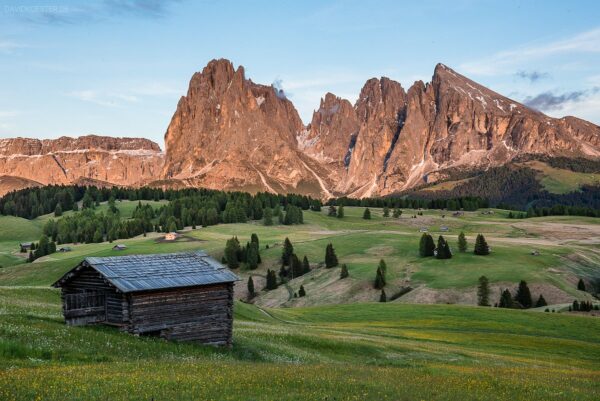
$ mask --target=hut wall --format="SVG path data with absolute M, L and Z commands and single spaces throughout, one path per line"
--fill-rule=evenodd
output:
M 119 292 L 96 271 L 90 267 L 86 267 L 75 273 L 74 277 L 70 280 L 62 287 L 63 311 L 67 323 L 74 325 L 101 322 L 117 324 L 124 324 L 128 319 L 127 299 L 123 294 Z M 85 294 L 102 294 L 103 305 L 92 308 L 87 312 L 84 310 L 77 311 L 69 310 L 69 303 L 67 298 L 75 298 L 68 295 Z
M 134 333 L 151 333 L 158 334 L 167 339 L 181 341 L 192 341 L 216 345 L 230 345 L 232 340 L 233 308 L 233 283 L 221 284 L 197 287 L 173 289 L 130 294 L 129 304 L 131 321 L 130 322 L 130 331 Z

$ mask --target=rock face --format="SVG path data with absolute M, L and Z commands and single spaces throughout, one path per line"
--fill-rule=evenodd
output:
M 161 174 L 164 161 L 164 156 L 156 143 L 141 138 L 116 138 L 91 135 L 77 138 L 62 137 L 55 140 L 43 140 L 20 138 L 0 140 L 0 178 L 2 193 L 28 186 L 42 184 L 73 184 L 82 182 L 133 186 L 142 185 L 154 179 Z
M 165 135 L 165 154 L 152 142 L 140 139 L 116 139 L 91 136 L 44 141 L 19 139 L 0 140 L 0 176 L 4 176 L 2 188 L 54 183 L 103 182 L 120 185 L 157 185 L 169 187 L 201 186 L 214 189 L 303 193 L 324 198 L 343 195 L 360 197 L 388 195 L 436 180 L 449 168 L 485 168 L 504 164 L 522 154 L 600 158 L 600 127 L 574 117 L 552 118 L 487 89 L 441 64 L 437 64 L 431 83 L 415 82 L 406 92 L 399 83 L 387 78 L 371 79 L 365 83 L 355 104 L 329 93 L 324 96 L 309 125 L 304 126 L 292 104 L 282 92 L 270 86 L 259 85 L 246 78 L 243 67 L 236 68 L 228 60 L 213 60 L 203 70 L 192 77 L 187 95 L 181 98 Z

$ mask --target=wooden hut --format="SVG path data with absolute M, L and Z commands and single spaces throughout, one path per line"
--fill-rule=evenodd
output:
M 217 345 L 232 345 L 233 304 L 233 283 L 239 279 L 235 274 L 202 251 L 181 253 L 103 257 L 88 257 L 52 285 L 61 288 L 63 311 L 66 323 L 70 325 L 81 325 L 99 323 L 116 326 L 129 333 L 156 335 L 170 340 L 191 341 Z

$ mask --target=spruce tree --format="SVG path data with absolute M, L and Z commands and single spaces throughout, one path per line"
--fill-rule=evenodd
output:
M 367 208 L 369 207 L 365 208 L 363 215 L 363 219 L 371 219 L 371 213 L 369 208 Z
M 419 253 L 421 257 L 425 257 L 434 256 L 435 246 L 433 239 L 430 234 L 424 233 L 421 237 L 419 249 Z
M 301 285 L 299 290 L 298 292 L 298 296 L 300 297 L 304 297 L 306 294 L 306 292 L 303 286 L 304 285 Z
M 387 302 L 387 297 L 384 289 L 382 289 L 381 292 L 379 302 L 383 302 L 383 303 Z
M 294 251 L 293 245 L 292 244 L 290 240 L 286 237 L 284 241 L 284 245 L 282 253 L 282 263 L 285 267 L 290 265 L 290 258 Z
M 478 291 L 477 289 L 478 305 L 481 306 L 490 306 L 489 303 L 489 296 L 490 290 L 489 285 L 489 281 L 486 276 L 482 276 L 479 278 Z
M 305 255 L 303 259 L 302 266 L 302 273 L 305 274 L 309 273 L 310 271 L 310 264 L 306 255 Z
M 59 202 L 56 206 L 54 212 L 55 217 L 59 217 L 62 216 L 63 210 L 62 212 L 62 208 Z
M 463 253 L 467 251 L 467 243 L 466 238 L 464 232 L 461 232 L 458 237 L 458 250 Z
M 383 217 L 389 217 L 390 213 L 389 207 L 385 206 L 383 209 Z
M 574 300 L 572 306 L 573 311 L 579 311 L 580 307 L 579 309 L 579 302 L 576 300 Z
M 247 246 L 246 262 L 246 266 L 251 270 L 257 269 L 258 265 L 258 261 L 259 255 L 258 244 L 255 242 L 250 242 Z
M 251 275 L 248 280 L 247 286 L 249 297 L 249 298 L 253 298 L 255 295 L 255 290 L 253 280 Z
M 586 291 L 586 287 L 584 282 L 583 279 L 579 279 L 577 286 L 577 289 L 581 291 Z
M 225 247 L 224 256 L 228 266 L 233 269 L 239 267 L 239 259 L 238 255 L 240 248 L 239 242 L 236 237 L 233 237 L 227 241 Z
M 330 268 L 334 267 L 338 265 L 338 259 L 337 257 L 334 249 L 332 243 L 330 243 L 326 246 L 325 259 L 325 264 L 326 268 Z
M 398 208 L 395 208 L 393 212 L 393 217 L 395 218 L 399 218 L 402 214 L 402 210 Z
M 340 205 L 337 210 L 337 218 L 343 218 L 345 216 L 344 211 L 344 206 L 342 205 Z
M 525 309 L 531 308 L 532 304 L 532 299 L 530 291 L 526 282 L 521 280 L 515 296 L 515 300 Z
M 490 252 L 489 247 L 483 235 L 482 234 L 478 234 L 476 238 L 476 240 L 474 248 L 474 254 L 477 255 L 488 255 Z
M 547 306 L 547 303 L 542 294 L 540 294 L 535 306 L 538 307 L 542 307 Z
M 290 271 L 292 275 L 292 279 L 300 276 L 303 275 L 303 268 L 302 264 L 296 254 L 292 254 L 290 258 Z
M 33 251 L 30 250 L 29 252 L 28 261 L 30 263 L 34 261 L 35 260 L 35 256 Z
M 436 258 L 439 259 L 449 259 L 452 257 L 450 249 L 448 244 L 444 237 L 440 235 L 438 239 Z
M 268 207 L 264 210 L 263 215 L 263 224 L 266 226 L 272 226 L 273 224 L 273 212 L 271 208 L 269 207 Z
M 383 289 L 383 288 L 386 284 L 385 269 L 386 271 L 385 263 L 383 267 L 380 261 L 380 264 L 377 269 L 376 271 L 376 275 L 374 283 L 374 288 L 379 289 Z
M 498 304 L 499 309 L 500 308 L 512 308 L 513 306 L 513 302 L 512 297 L 509 290 L 505 289 L 501 294 L 500 300 Z
M 332 217 L 336 217 L 337 215 L 337 210 L 335 206 L 334 205 L 330 205 L 328 209 L 328 216 Z
M 277 288 L 277 279 L 275 271 L 274 271 L 270 269 L 267 270 L 266 281 L 266 289 L 269 290 L 273 290 Z
M 349 274 L 346 264 L 342 264 L 341 269 L 340 275 L 340 279 L 348 278 Z

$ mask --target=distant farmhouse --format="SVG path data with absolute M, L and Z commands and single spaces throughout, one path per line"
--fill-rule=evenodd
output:
M 171 340 L 192 341 L 216 345 L 232 345 L 233 304 L 233 283 L 239 279 L 236 275 L 202 251 L 151 255 L 137 255 L 106 257 L 88 257 L 52 285 L 61 289 L 64 319 L 68 325 L 81 325 L 99 323 L 116 326 L 129 333 L 156 335 Z

